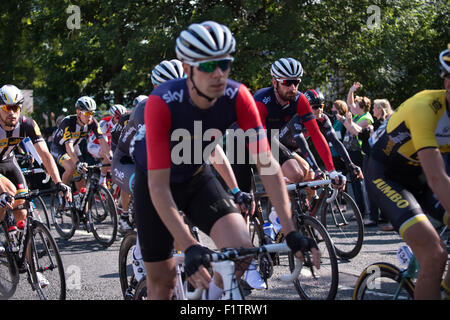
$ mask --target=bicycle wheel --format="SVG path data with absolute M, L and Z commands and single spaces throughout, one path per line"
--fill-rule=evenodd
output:
M 65 300 L 66 296 L 66 286 L 64 269 L 61 257 L 56 242 L 45 225 L 37 221 L 33 221 L 31 243 L 27 250 L 31 250 L 31 271 L 35 290 L 41 300 Z M 39 272 L 41 276 L 37 276 Z
M 296 219 L 298 231 L 303 235 L 315 240 L 321 252 L 320 269 L 316 269 L 306 263 L 303 266 L 299 278 L 294 281 L 295 288 L 302 299 L 311 300 L 333 300 L 336 296 L 339 278 L 338 271 L 338 264 L 333 244 L 326 230 L 319 221 L 312 217 L 304 215 L 299 215 Z M 295 264 L 294 256 L 291 252 L 289 255 L 289 262 L 290 270 L 293 271 Z
M 110 246 L 115 241 L 117 233 L 117 214 L 114 200 L 109 192 L 104 186 L 97 185 L 89 195 L 88 215 L 91 226 L 91 230 L 96 240 L 102 245 L 106 247 Z
M 119 252 L 119 276 L 121 287 L 122 293 L 125 300 L 129 300 L 131 296 L 132 297 L 137 286 L 137 282 L 135 278 L 132 265 L 133 259 L 133 251 L 136 244 L 137 238 L 137 233 L 134 231 L 126 234 L 122 241 Z
M 8 242 L 4 241 L 2 243 L 3 248 L 0 254 L 0 299 L 3 300 L 7 299 L 14 295 L 19 281 L 19 273 L 17 265 L 13 255 L 8 248 Z
M 363 270 L 356 283 L 353 294 L 353 300 L 412 300 L 414 296 L 414 291 L 415 287 L 412 281 L 402 275 L 400 269 L 389 263 L 380 262 L 378 263 L 374 263 Z
M 138 283 L 136 289 L 134 297 L 134 300 L 147 300 L 147 290 L 146 281 L 146 277 L 144 276 Z
M 345 192 L 339 192 L 337 198 L 331 203 L 326 203 L 326 197 L 324 197 L 321 204 L 319 204 L 320 216 L 322 225 L 326 228 L 334 244 L 337 255 L 344 259 L 350 259 L 355 257 L 360 251 L 362 247 L 364 236 L 364 229 L 363 220 L 359 209 L 352 197 Z
M 79 217 L 74 208 L 73 207 L 67 208 L 61 208 L 58 199 L 58 195 L 52 195 L 50 203 L 50 209 L 53 222 L 56 230 L 61 237 L 67 240 L 71 238 L 74 234 L 79 225 Z
M 44 201 L 41 196 L 39 196 L 31 200 L 31 203 L 33 207 L 33 217 L 37 220 L 43 223 L 50 231 L 51 227 L 50 220 L 48 215 L 48 211 Z

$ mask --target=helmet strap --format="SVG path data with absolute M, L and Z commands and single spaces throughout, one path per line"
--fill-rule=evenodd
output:
M 209 102 L 211 102 L 215 99 L 209 97 L 200 91 L 195 84 L 194 80 L 193 79 L 193 66 L 190 66 L 191 74 L 190 79 L 192 83 L 194 88 L 199 96 L 204 98 Z

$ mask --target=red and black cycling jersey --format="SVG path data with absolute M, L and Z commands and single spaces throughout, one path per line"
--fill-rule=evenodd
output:
M 267 131 L 267 136 L 271 136 L 275 133 L 271 130 L 276 130 L 278 134 L 282 127 L 288 123 L 294 115 L 298 115 L 299 122 L 304 126 L 311 137 L 314 144 L 328 171 L 335 171 L 330 150 L 326 141 L 319 128 L 308 101 L 304 94 L 299 92 L 294 101 L 284 106 L 280 105 L 275 95 L 274 87 L 273 87 L 264 88 L 257 91 L 254 96 L 261 118 L 263 124 Z
M 93 120 L 91 124 L 87 124 L 83 126 L 78 123 L 77 119 L 77 115 L 71 115 L 64 118 L 61 123 L 57 130 L 53 133 L 53 141 L 52 148 L 54 147 L 60 149 L 65 150 L 65 143 L 69 142 L 73 142 L 74 146 L 78 145 L 81 141 L 83 139 L 87 138 L 90 131 L 92 131 L 95 135 L 97 139 L 103 138 L 103 134 L 100 128 L 99 124 L 95 118 Z
M 306 140 L 310 135 L 303 124 L 299 119 L 298 115 L 296 113 L 286 125 L 284 125 L 280 132 L 279 138 L 280 142 L 291 150 L 295 150 L 299 148 L 301 152 L 300 155 L 305 158 L 314 170 L 317 170 L 317 164 L 313 155 L 310 150 Z M 351 168 L 352 162 L 348 153 L 342 143 L 338 138 L 330 120 L 326 114 L 322 114 L 320 118 L 316 119 L 319 129 L 328 142 L 330 147 L 334 147 L 337 152 L 348 168 Z
M 44 140 L 40 131 L 39 127 L 34 120 L 25 116 L 21 114 L 19 118 L 17 123 L 13 129 L 8 131 L 1 126 L 0 127 L 0 161 L 5 161 L 9 160 L 14 157 L 14 152 L 13 152 L 20 142 L 27 137 L 31 137 L 30 138 L 33 144 Z
M 183 182 L 195 175 L 213 149 L 213 145 L 219 142 L 227 128 L 236 121 L 243 131 L 254 129 L 255 134 L 248 144 L 248 148 L 252 154 L 269 150 L 269 146 L 254 99 L 245 85 L 228 79 L 224 93 L 209 109 L 199 109 L 189 97 L 186 79 L 178 79 L 161 84 L 153 91 L 146 102 L 145 115 L 147 162 L 147 170 L 171 168 L 171 182 Z

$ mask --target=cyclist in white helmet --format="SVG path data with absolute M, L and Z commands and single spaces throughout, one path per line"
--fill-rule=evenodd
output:
M 233 58 L 229 55 L 235 50 L 235 40 L 228 27 L 211 21 L 191 25 L 176 39 L 176 55 L 182 62 L 187 78 L 165 82 L 153 91 L 148 98 L 144 114 L 146 127 L 145 142 L 147 157 L 144 172 L 136 167 L 135 189 L 140 190 L 141 200 L 135 199 L 136 219 L 141 249 L 147 274 L 148 297 L 152 299 L 170 299 L 176 277 L 172 252 L 174 239 L 185 254 L 185 269 L 190 280 L 196 287 L 209 288 L 209 295 L 214 287 L 216 298 L 220 297 L 220 279 L 212 281 L 203 261 L 209 250 L 201 245 L 193 238 L 179 214 L 179 210 L 183 211 L 192 223 L 211 236 L 217 247 L 252 247 L 250 236 L 244 219 L 235 205 L 226 200 L 230 197 L 202 159 L 195 159 L 196 151 L 190 154 L 195 158 L 177 163 L 171 157 L 171 150 L 176 144 L 172 143 L 170 133 L 178 129 L 190 132 L 186 139 L 192 143 L 201 138 L 205 130 L 214 129 L 217 134 L 222 133 L 236 121 L 242 130 L 255 130 L 254 140 L 249 143 L 249 151 L 256 159 L 261 178 L 272 201 L 277 208 L 286 236 L 288 246 L 302 259 L 305 252 L 312 251 L 314 266 L 319 267 L 320 254 L 314 241 L 300 235 L 295 229 L 291 216 L 286 188 L 280 188 L 284 183 L 277 161 L 272 158 L 265 133 L 254 101 L 248 89 L 241 83 L 228 79 Z M 201 120 L 203 131 L 194 135 L 194 123 Z M 245 266 L 236 271 L 239 277 L 244 272 Z M 201 149 L 203 155 L 205 145 L 200 141 Z M 135 143 L 135 154 L 140 145 Z
M 58 128 L 53 135 L 53 143 L 51 147 L 51 153 L 58 164 L 63 167 L 65 171 L 62 176 L 62 180 L 65 184 L 69 184 L 75 172 L 80 173 L 86 170 L 87 164 L 79 148 L 79 144 L 82 140 L 87 138 L 89 133 L 92 132 L 98 140 L 102 150 L 106 154 L 112 156 L 109 146 L 97 121 L 94 117 L 96 106 L 96 102 L 90 97 L 86 96 L 82 96 L 75 102 L 76 114 L 65 117 L 61 122 Z M 84 186 L 84 180 L 76 183 L 77 190 Z
M 113 128 L 118 122 L 120 117 L 129 112 L 123 105 L 119 104 L 113 104 L 109 109 L 109 115 L 101 119 L 99 123 L 100 128 L 111 150 L 111 132 Z M 100 147 L 99 141 L 96 137 L 93 132 L 91 132 L 88 139 L 87 148 L 88 151 L 94 159 L 100 160 L 104 164 L 110 162 L 111 157 L 110 152 L 104 153 L 101 146 Z M 106 187 L 106 177 L 109 167 L 101 167 L 101 173 L 99 183 L 105 187 Z

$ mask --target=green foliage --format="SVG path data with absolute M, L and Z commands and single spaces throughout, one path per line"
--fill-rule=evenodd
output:
M 395 107 L 411 95 L 423 89 L 442 88 L 442 82 L 437 75 L 437 57 L 449 40 L 449 1 L 387 0 L 338 1 L 298 0 L 250 0 L 216 1 L 196 0 L 186 1 L 164 0 L 114 0 L 92 1 L 9 0 L 3 1 L 0 16 L 0 83 L 13 83 L 21 88 L 34 89 L 36 110 L 53 111 L 59 115 L 63 106 L 73 112 L 73 104 L 80 95 L 92 95 L 104 111 L 113 102 L 128 105 L 136 95 L 150 93 L 152 88 L 149 78 L 152 68 L 162 60 L 175 58 L 174 46 L 177 35 L 191 23 L 212 20 L 228 25 L 236 37 L 237 43 L 232 78 L 245 84 L 253 91 L 270 84 L 270 65 L 277 58 L 290 56 L 300 60 L 305 70 L 300 89 L 319 88 L 324 89 L 328 100 L 345 99 L 348 89 L 355 80 L 361 82 L 363 87 L 358 94 L 376 98 L 388 98 Z M 82 28 L 70 30 L 66 25 L 71 13 L 66 11 L 71 3 L 80 7 Z M 372 29 L 373 13 L 368 8 L 375 4 L 380 10 L 380 24 Z

